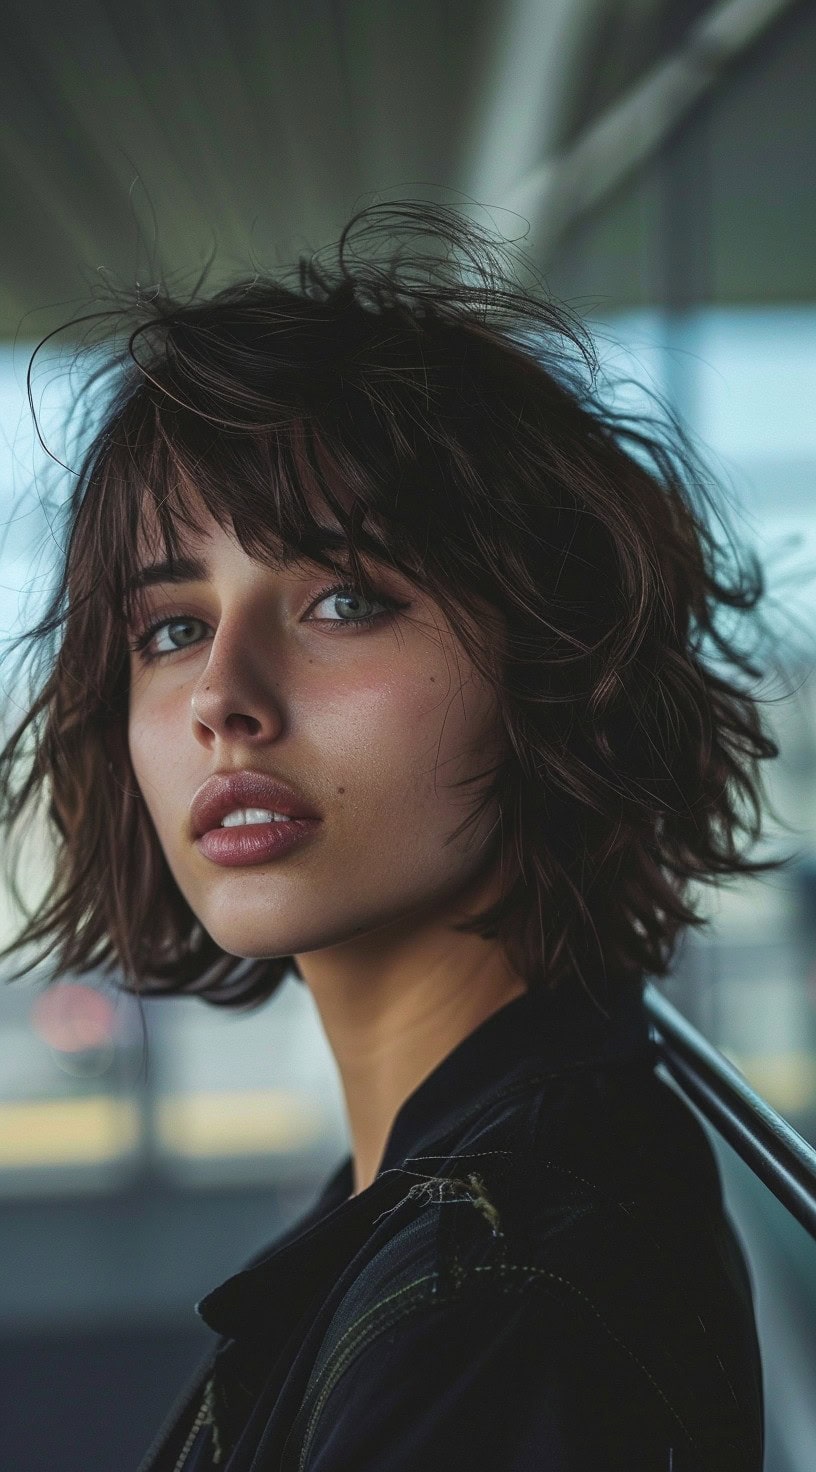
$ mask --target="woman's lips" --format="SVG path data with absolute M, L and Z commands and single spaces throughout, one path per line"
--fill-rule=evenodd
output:
M 213 773 L 202 785 L 194 796 L 190 808 L 190 821 L 191 837 L 196 838 L 219 826 L 224 817 L 239 809 L 257 808 L 294 818 L 320 819 L 321 814 L 297 793 L 292 784 L 263 772 L 250 769 L 236 769 L 228 772 Z
M 211 861 L 222 866 L 239 866 L 262 864 L 284 854 L 310 836 L 314 836 L 320 825 L 320 819 L 293 818 L 287 821 L 270 821 L 210 829 L 196 840 L 196 847 Z

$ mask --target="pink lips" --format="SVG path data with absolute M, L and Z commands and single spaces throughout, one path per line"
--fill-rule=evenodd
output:
M 218 865 L 225 866 L 255 865 L 267 862 L 286 852 L 309 836 L 319 832 L 320 826 L 319 820 L 295 818 L 290 821 L 277 821 L 213 828 L 198 838 L 196 844 L 200 852 Z
M 190 808 L 191 835 L 195 840 L 213 830 L 230 833 L 219 826 L 223 818 L 237 809 L 258 808 L 283 814 L 292 818 L 320 821 L 320 814 L 289 784 L 258 771 L 235 770 L 227 773 L 217 773 L 208 778 L 195 795 Z M 289 828 L 289 824 L 265 824 L 265 828 Z M 254 830 L 262 825 L 247 825 Z

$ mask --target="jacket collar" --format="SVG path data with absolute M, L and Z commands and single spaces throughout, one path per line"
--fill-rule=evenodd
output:
M 537 988 L 513 998 L 476 1027 L 424 1079 L 401 1106 L 393 1122 L 379 1171 L 399 1166 L 407 1157 L 443 1139 L 471 1114 L 482 1110 L 488 1096 L 522 1079 L 548 1073 L 561 1074 L 602 1065 L 614 1066 L 651 1053 L 650 1026 L 640 990 L 625 993 L 606 1014 L 581 989 L 567 987 L 557 994 Z
M 405 1196 L 405 1179 L 401 1168 L 407 1158 L 444 1142 L 472 1115 L 480 1114 L 494 1095 L 519 1081 L 602 1066 L 613 1067 L 656 1056 L 641 988 L 629 989 L 606 1013 L 580 989 L 566 987 L 556 994 L 540 989 L 530 990 L 506 1003 L 469 1033 L 419 1084 L 400 1107 L 390 1129 L 378 1175 L 366 1189 L 353 1198 L 353 1160 L 349 1154 L 331 1175 L 311 1210 L 275 1246 L 209 1293 L 196 1306 L 196 1311 L 214 1331 L 231 1336 L 268 1337 L 270 1314 L 280 1331 L 303 1310 L 323 1283 L 326 1293 L 342 1267 L 364 1243 L 378 1217 Z

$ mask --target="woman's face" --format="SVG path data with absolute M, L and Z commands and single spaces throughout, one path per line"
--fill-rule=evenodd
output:
M 246 555 L 233 538 L 208 517 L 204 536 L 185 535 L 184 552 L 205 562 L 209 573 L 199 581 L 151 586 L 145 593 L 145 625 L 167 619 L 143 653 L 165 655 L 147 663 L 132 651 L 128 740 L 135 775 L 172 874 L 199 922 L 227 954 L 255 958 L 291 955 L 334 946 L 453 901 L 483 869 L 496 814 L 490 811 L 451 845 L 445 841 L 475 803 L 479 790 L 455 789 L 456 780 L 483 769 L 499 755 L 496 702 L 435 605 L 396 573 L 370 568 L 377 597 L 357 604 L 334 593 L 314 602 L 322 589 L 344 581 L 321 568 L 274 571 Z M 197 848 L 190 820 L 190 801 L 210 774 L 245 768 L 290 781 L 323 818 L 311 839 L 261 864 L 220 867 Z M 388 614 L 380 596 L 409 605 L 401 612 Z M 141 566 L 161 559 L 143 540 Z M 367 626 L 350 627 L 353 618 L 383 614 Z

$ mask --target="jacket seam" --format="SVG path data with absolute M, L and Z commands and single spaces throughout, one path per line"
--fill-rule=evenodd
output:
M 638 1358 L 627 1344 L 615 1333 L 597 1307 L 594 1301 L 573 1282 L 552 1271 L 533 1265 L 501 1263 L 493 1265 L 483 1265 L 473 1268 L 474 1273 L 496 1273 L 502 1275 L 508 1272 L 524 1272 L 538 1278 L 544 1278 L 557 1281 L 578 1295 L 591 1309 L 605 1330 L 617 1345 L 622 1348 L 636 1366 L 646 1377 L 670 1411 L 688 1439 L 692 1447 L 702 1455 L 703 1450 L 685 1423 L 682 1417 L 648 1369 Z M 513 1284 L 506 1284 L 504 1291 L 512 1293 L 517 1291 Z
M 303 1435 L 303 1442 L 298 1463 L 299 1472 L 303 1472 L 305 1462 L 323 1407 L 345 1370 L 355 1357 L 355 1352 L 360 1352 L 381 1333 L 410 1312 L 412 1308 L 434 1300 L 439 1275 L 435 1272 L 413 1280 L 380 1301 L 354 1322 L 339 1339 L 324 1370 L 325 1379 L 312 1408 Z M 430 1290 L 418 1291 L 427 1283 L 432 1283 Z M 405 1300 L 399 1306 L 394 1303 L 399 1299 Z M 342 1347 L 352 1335 L 351 1342 Z M 405 1301 L 406 1294 L 411 1296 Z
M 333 1353 L 325 1372 L 327 1377 L 309 1417 L 298 1463 L 298 1472 L 305 1472 L 306 1457 L 315 1435 L 319 1418 L 330 1395 L 345 1371 L 351 1364 L 380 1334 L 411 1312 L 428 1304 L 456 1300 L 443 1299 L 433 1291 L 422 1293 L 410 1292 L 424 1282 L 438 1278 L 438 1274 L 430 1274 L 403 1287 L 370 1309 L 346 1331 Z M 692 1448 L 702 1457 L 704 1450 L 656 1379 L 623 1339 L 615 1333 L 590 1297 L 573 1282 L 552 1271 L 534 1265 L 501 1263 L 473 1268 L 474 1273 L 502 1275 L 522 1272 L 535 1278 L 556 1281 L 580 1297 L 592 1311 L 608 1335 L 625 1353 L 649 1382 L 683 1432 Z M 518 1295 L 522 1286 L 509 1282 L 499 1282 L 500 1290 L 509 1295 Z M 409 1293 L 411 1297 L 395 1311 L 380 1312 L 389 1304 Z M 366 1319 L 370 1321 L 339 1356 L 335 1358 L 342 1344 L 363 1325 Z
M 640 1217 L 629 1209 L 638 1207 L 638 1198 L 628 1198 L 624 1201 L 599 1185 L 596 1181 L 590 1180 L 556 1161 L 546 1158 L 539 1162 L 544 1168 L 569 1177 L 587 1187 L 607 1206 L 613 1206 L 634 1222 L 637 1229 L 651 1244 L 658 1253 L 666 1266 L 675 1267 L 663 1244 L 644 1224 Z M 406 1161 L 442 1160 L 453 1161 L 491 1155 L 512 1156 L 517 1159 L 518 1152 L 503 1150 L 450 1153 L 435 1155 L 418 1155 L 405 1157 Z M 739 1407 L 739 1399 L 720 1355 L 714 1353 L 734 1403 Z M 708 1333 L 705 1322 L 698 1311 L 695 1315 L 704 1333 Z
M 137 1468 L 137 1472 L 151 1472 L 161 1454 L 165 1451 L 173 1435 L 196 1403 L 199 1407 L 195 1420 L 204 1404 L 209 1384 L 211 1380 L 218 1352 L 217 1346 L 203 1358 L 180 1390 L 158 1429 Z
M 426 1154 L 405 1157 L 405 1161 L 443 1160 L 453 1161 L 474 1159 L 490 1155 L 497 1155 L 519 1159 L 521 1153 L 516 1150 L 471 1151 L 463 1150 L 459 1152 L 450 1152 L 438 1155 Z M 571 1170 L 567 1167 L 549 1158 L 544 1158 L 537 1163 L 550 1170 L 566 1175 L 591 1189 L 595 1194 L 621 1205 L 618 1198 L 606 1191 L 594 1181 L 588 1179 Z
M 676 1263 L 666 1249 L 664 1244 L 646 1227 L 641 1218 L 628 1208 L 639 1206 L 637 1200 L 625 1203 L 618 1200 L 616 1205 L 634 1223 L 637 1230 L 652 1246 L 658 1254 L 666 1268 L 672 1271 L 672 1278 L 675 1285 L 679 1286 L 676 1270 Z M 735 1404 L 739 1407 L 739 1399 L 720 1355 L 714 1351 L 715 1356 Z M 705 1321 L 695 1307 L 695 1315 L 704 1333 L 708 1333 Z

